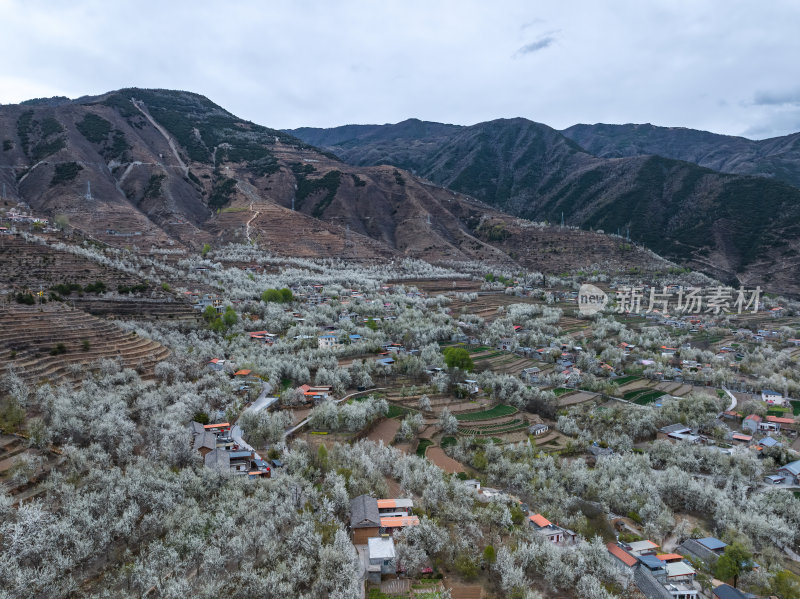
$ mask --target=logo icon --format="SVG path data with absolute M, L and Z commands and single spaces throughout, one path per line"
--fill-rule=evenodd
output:
M 577 300 L 578 302 L 578 308 L 580 313 L 587 316 L 595 314 L 603 310 L 608 303 L 609 299 L 607 295 L 602 289 L 590 284 L 584 284 L 580 287 Z

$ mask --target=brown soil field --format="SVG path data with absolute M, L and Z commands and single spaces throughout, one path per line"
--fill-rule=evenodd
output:
M 466 584 L 445 580 L 445 587 L 450 589 L 452 599 L 482 599 L 484 596 L 484 592 L 482 586 L 478 584 Z
M 456 292 L 478 292 L 483 281 L 467 279 L 436 279 L 428 280 L 418 279 L 416 280 L 392 280 L 388 281 L 389 284 L 398 285 L 403 285 L 407 287 L 415 286 L 420 291 L 432 295 L 453 293 Z
M 581 392 L 566 394 L 558 398 L 557 402 L 559 407 L 563 407 L 581 404 L 596 399 L 599 395 L 596 393 L 582 391 Z
M 444 471 L 452 474 L 465 471 L 463 465 L 446 455 L 440 447 L 430 446 L 426 452 L 426 457 L 433 463 Z
M 384 445 L 389 445 L 394 439 L 396 434 L 400 427 L 400 421 L 396 419 L 391 419 L 387 418 L 378 423 L 367 436 L 367 439 L 374 442 L 383 441 Z
M 491 321 L 497 317 L 497 308 L 500 306 L 506 306 L 514 304 L 542 304 L 540 300 L 528 297 L 519 297 L 507 295 L 501 291 L 481 291 L 477 300 L 470 302 L 466 302 L 462 300 L 455 300 L 449 305 L 454 315 L 463 312 L 477 315 L 486 320 Z

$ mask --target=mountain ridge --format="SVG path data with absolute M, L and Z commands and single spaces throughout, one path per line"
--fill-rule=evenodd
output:
M 256 242 L 275 253 L 309 257 L 332 256 L 369 260 L 409 256 L 434 262 L 469 261 L 554 271 L 609 262 L 624 268 L 658 261 L 646 253 L 624 249 L 621 243 L 606 236 L 531 227 L 481 202 L 420 179 L 394 165 L 355 167 L 285 132 L 240 119 L 203 96 L 191 92 L 128 88 L 67 102 L 60 101 L 0 106 L 0 177 L 15 199 L 48 216 L 58 217 L 96 240 L 107 244 L 168 247 L 177 243 L 198 249 L 205 243 Z M 549 257 L 529 251 L 536 242 L 553 246 Z
M 573 139 L 546 125 L 519 118 L 495 120 L 427 135 L 410 141 L 396 134 L 407 122 L 364 130 L 350 129 L 360 134 L 344 143 L 325 147 L 349 163 L 361 165 L 393 163 L 441 185 L 472 196 L 509 213 L 529 219 L 559 222 L 562 216 L 568 224 L 611 232 L 631 232 L 631 236 L 659 254 L 709 273 L 731 284 L 759 284 L 800 294 L 800 189 L 777 179 L 719 172 L 687 161 L 651 154 L 605 157 L 593 155 Z M 320 132 L 300 132 L 307 138 L 323 139 Z

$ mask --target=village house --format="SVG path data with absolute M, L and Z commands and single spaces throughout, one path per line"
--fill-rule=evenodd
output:
M 312 386 L 305 384 L 297 388 L 303 394 L 305 402 L 309 403 L 321 401 L 329 398 L 332 394 L 332 386 Z
M 549 430 L 549 426 L 543 423 L 539 423 L 533 425 L 529 427 L 528 431 L 528 435 L 539 436 L 545 433 Z
M 743 419 L 742 425 L 742 429 L 748 431 L 752 434 L 756 433 L 759 429 L 762 422 L 762 418 L 756 414 L 750 414 Z
M 738 589 L 726 584 L 721 584 L 712 590 L 712 596 L 716 599 L 752 599 L 754 596 L 750 594 L 746 594 Z
M 657 439 L 672 440 L 686 440 L 687 436 L 691 436 L 691 428 L 679 423 L 665 426 L 658 430 L 657 435 Z
M 229 424 L 225 423 L 206 425 L 194 421 L 189 424 L 189 428 L 193 435 L 192 444 L 192 450 L 200 453 L 201 457 L 205 458 L 206 455 L 218 448 L 230 448 L 233 444 L 231 439 L 226 436 L 230 429 Z
M 225 371 L 226 360 L 217 358 L 212 358 L 208 363 L 208 368 L 213 371 L 220 372 Z
M 206 467 L 221 473 L 229 473 L 231 469 L 230 462 L 230 456 L 229 452 L 222 449 L 215 449 L 204 456 L 204 463 Z
M 480 390 L 477 380 L 471 379 L 465 379 L 464 381 L 457 383 L 457 387 L 463 390 L 467 393 L 471 395 L 477 394 Z
M 769 420 L 771 419 L 786 420 L 784 419 L 772 416 L 768 416 L 759 423 L 758 430 L 764 432 L 775 432 L 780 431 L 781 425 L 779 421 Z
M 529 515 L 529 523 L 537 533 L 541 534 L 549 541 L 556 544 L 572 543 L 575 542 L 577 535 L 572 531 L 553 524 L 541 514 Z
M 522 370 L 520 377 L 525 382 L 531 384 L 536 384 L 539 382 L 541 374 L 541 369 L 537 367 L 530 367 Z
M 395 361 L 392 357 L 386 357 L 384 358 L 379 358 L 374 361 L 379 366 L 381 366 L 390 371 Z
M 260 342 L 269 345 L 273 344 L 277 335 L 270 333 L 267 331 L 254 331 L 249 333 L 250 340 Z
M 767 389 L 763 389 L 761 395 L 762 401 L 766 402 L 769 406 L 776 405 L 784 405 L 784 399 L 782 394 L 773 390 Z
M 512 351 L 513 348 L 516 342 L 516 340 L 512 338 L 501 338 L 496 345 L 496 349 L 506 351 Z
M 724 551 L 727 544 L 720 540 L 713 537 L 705 537 L 697 539 L 686 539 L 677 549 L 678 553 L 699 559 L 712 564 Z
M 369 538 L 379 536 L 381 524 L 377 500 L 367 495 L 361 495 L 351 500 L 350 505 L 350 526 L 353 543 L 357 545 L 362 545 L 367 544 Z
M 765 418 L 766 422 L 764 424 L 773 426 L 777 426 L 779 430 L 783 432 L 796 431 L 796 423 L 794 419 L 789 417 L 783 417 L 768 415 Z M 775 430 L 773 427 L 769 430 Z
M 198 298 L 194 306 L 195 310 L 204 311 L 208 306 L 213 306 L 218 314 L 224 313 L 223 299 L 218 296 L 213 294 L 204 294 L 203 296 Z
M 632 556 L 638 557 L 648 555 L 656 556 L 656 551 L 660 546 L 649 540 L 643 540 L 627 543 L 623 543 L 622 545 Z
M 741 433 L 731 433 L 731 440 L 740 444 L 744 445 L 748 445 L 753 441 L 753 436 Z
M 637 558 L 615 543 L 607 543 L 606 546 L 609 553 L 612 558 L 615 565 L 624 571 L 630 571 L 637 567 L 638 563 Z
M 318 349 L 332 349 L 340 346 L 339 339 L 335 334 L 327 334 L 318 336 Z
M 800 484 L 800 460 L 798 460 L 787 464 L 780 468 L 779 467 L 778 473 L 786 477 L 795 484 Z
M 392 575 L 396 574 L 396 556 L 394 544 L 392 537 L 373 537 L 367 539 L 369 564 L 367 569 L 369 581 L 378 584 L 381 582 L 381 575 Z
M 759 441 L 758 449 L 760 450 L 766 448 L 780 447 L 782 444 L 778 441 L 772 437 L 766 436 Z
M 406 515 L 402 515 L 398 516 L 384 516 L 380 517 L 380 525 L 383 534 L 391 534 L 398 530 L 411 526 L 418 526 L 420 522 L 418 516 Z
M 397 499 L 377 499 L 378 510 L 381 517 L 398 516 L 406 516 L 411 514 L 411 510 L 413 507 L 413 501 L 410 499 L 401 498 Z
M 785 483 L 787 477 L 780 475 L 771 475 L 764 477 L 764 482 L 773 485 L 777 485 Z

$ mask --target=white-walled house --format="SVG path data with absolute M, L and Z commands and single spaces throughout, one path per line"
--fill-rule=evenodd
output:
M 762 400 L 769 405 L 781 405 L 785 402 L 782 394 L 776 391 L 768 389 L 764 389 L 761 393 Z

